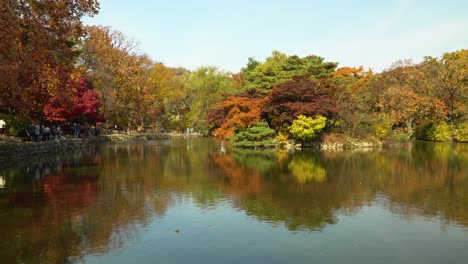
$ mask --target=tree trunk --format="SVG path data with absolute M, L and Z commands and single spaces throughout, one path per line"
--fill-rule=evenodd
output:
M 129 118 L 128 124 L 127 131 L 130 131 L 132 122 L 133 120 L 133 118 Z
M 141 119 L 141 124 L 140 131 L 144 131 L 145 129 L 144 130 L 145 126 L 145 123 L 146 115 L 143 115 Z
M 413 119 L 412 117 L 408 119 L 405 122 L 407 127 L 408 137 L 409 138 L 411 138 L 413 135 L 413 129 L 412 125 Z

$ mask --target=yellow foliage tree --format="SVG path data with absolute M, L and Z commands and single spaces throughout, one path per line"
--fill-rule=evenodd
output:
M 289 132 L 292 134 L 295 139 L 302 141 L 308 141 L 316 137 L 317 133 L 321 131 L 325 127 L 326 123 L 326 118 L 322 116 L 318 116 L 315 118 L 307 117 L 303 115 L 299 115 L 296 120 L 294 120 L 292 124 L 289 128 Z

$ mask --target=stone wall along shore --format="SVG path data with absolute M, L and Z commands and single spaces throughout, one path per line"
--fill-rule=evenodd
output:
M 54 139 L 49 141 L 33 142 L 16 142 L 12 141 L 0 143 L 0 163 L 8 162 L 10 160 L 19 159 L 39 155 L 46 155 L 49 153 L 56 153 L 65 152 L 76 149 L 79 149 L 90 145 L 108 141 L 110 141 L 109 137 L 104 136 L 100 137 L 78 138 L 70 138 Z
M 198 137 L 204 136 L 202 134 L 192 133 L 194 134 L 172 133 L 148 133 L 116 132 L 114 133 L 106 133 L 100 136 L 94 137 L 75 138 L 71 137 L 63 137 L 60 139 L 54 139 L 49 141 L 33 142 L 22 142 L 15 139 L 4 139 L 0 141 L 0 163 L 4 163 L 13 160 L 25 158 L 38 155 L 45 155 L 49 153 L 65 152 L 86 147 L 90 145 L 104 142 L 113 141 L 121 142 L 142 141 L 175 138 Z

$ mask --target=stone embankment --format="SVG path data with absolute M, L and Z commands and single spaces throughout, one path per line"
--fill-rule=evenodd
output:
M 139 141 L 156 140 L 161 139 L 178 138 L 201 137 L 204 135 L 197 133 L 192 133 L 188 134 L 184 133 L 136 133 L 130 132 L 128 133 L 115 133 L 107 134 L 106 136 L 112 141 Z
M 54 139 L 49 141 L 33 142 L 22 142 L 14 138 L 6 138 L 4 137 L 0 139 L 0 163 L 4 163 L 12 160 L 41 155 L 46 155 L 50 153 L 56 153 L 65 152 L 86 147 L 95 144 L 112 141 L 126 142 L 137 141 L 142 141 L 162 139 L 175 138 L 200 137 L 204 135 L 196 133 L 191 134 L 175 133 L 127 133 L 121 132 L 119 133 L 107 133 L 103 135 L 95 137 L 76 138 L 70 137 L 63 137 L 60 139 Z
M 292 143 L 286 145 L 285 148 L 290 149 L 294 148 L 299 149 L 304 148 L 308 148 L 327 151 L 338 151 L 348 149 L 365 149 L 380 148 L 384 145 L 380 142 L 355 141 L 357 142 L 342 142 L 336 143 L 324 142 L 313 142 L 300 144 Z
M 79 149 L 90 145 L 108 141 L 110 141 L 109 137 L 104 136 L 100 137 L 78 138 L 70 138 L 54 139 L 49 141 L 33 142 L 21 142 L 12 140 L 0 142 L 0 163 L 6 162 L 10 160 L 18 159 L 32 156 L 41 155 L 46 155 L 50 153 L 57 153 L 69 151 L 75 149 Z

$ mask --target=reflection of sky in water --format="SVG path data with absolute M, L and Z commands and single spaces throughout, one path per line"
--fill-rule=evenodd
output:
M 466 229 L 452 226 L 442 231 L 437 221 L 428 221 L 421 219 L 402 219 L 380 206 L 386 202 L 381 200 L 362 208 L 358 214 L 346 215 L 338 215 L 338 225 L 330 225 L 321 231 L 299 232 L 291 232 L 282 225 L 272 225 L 248 216 L 241 210 L 236 210 L 229 202 L 221 203 L 213 210 L 202 210 L 191 201 L 187 200 L 169 209 L 163 218 L 155 218 L 146 226 L 140 226 L 134 239 L 117 250 L 105 256 L 93 255 L 86 258 L 87 263 L 150 263 L 154 262 L 173 263 L 463 263 L 468 255 L 466 248 L 468 241 Z

